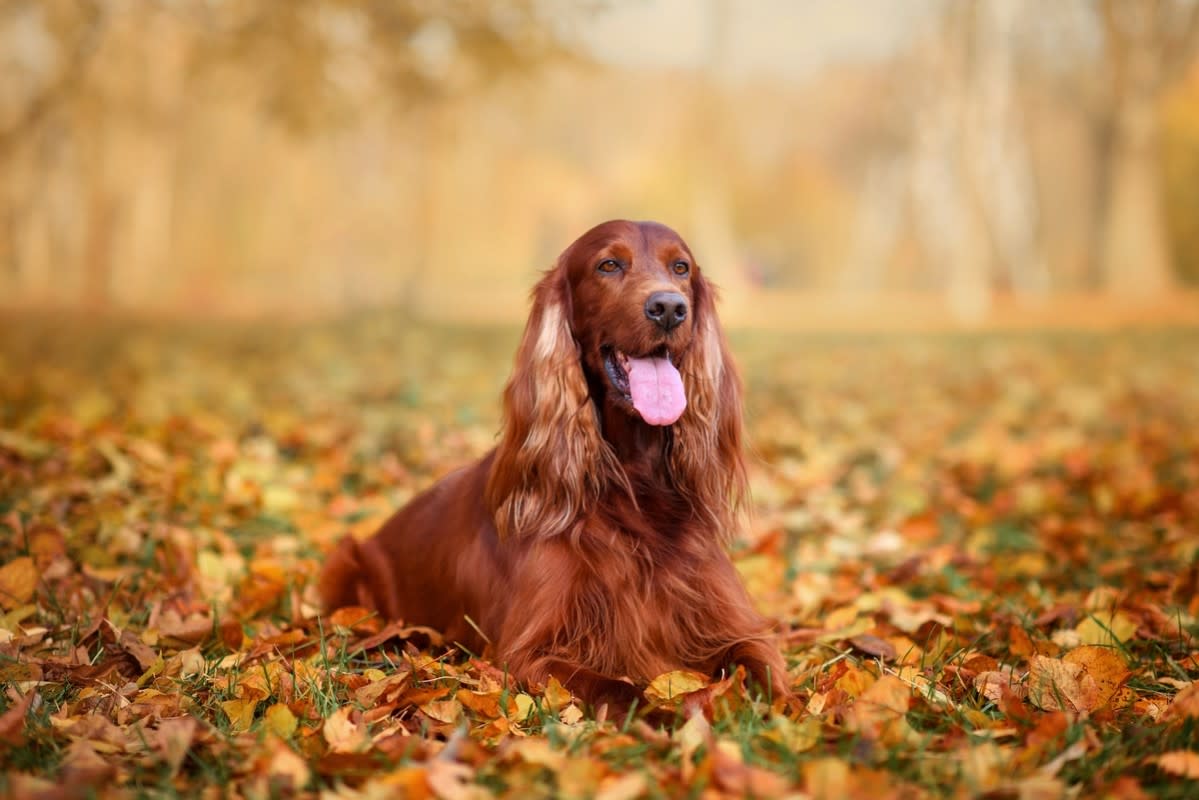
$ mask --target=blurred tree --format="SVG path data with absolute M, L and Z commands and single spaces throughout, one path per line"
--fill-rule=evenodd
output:
M 1160 102 L 1164 92 L 1183 73 L 1199 46 L 1199 3 L 1194 0 L 1099 0 L 1095 6 L 1102 22 L 1105 64 L 1109 74 L 1110 98 L 1103 124 L 1103 179 L 1101 183 L 1100 251 L 1102 276 L 1105 286 L 1113 292 L 1135 295 L 1161 294 L 1174 286 L 1176 279 L 1167 234 L 1161 176 Z
M 0 169 L 10 178 L 0 193 L 0 288 L 10 297 L 63 293 L 70 286 L 92 305 L 154 292 L 153 275 L 165 272 L 171 259 L 172 212 L 178 175 L 178 148 L 187 135 L 189 99 L 214 83 L 260 105 L 266 116 L 300 136 L 353 124 L 361 113 L 378 114 L 382 105 L 405 117 L 472 95 L 503 78 L 524 75 L 549 62 L 574 57 L 558 38 L 564 18 L 591 6 L 582 3 L 567 10 L 534 0 L 223 0 L 124 0 L 0 0 Z M 417 189 L 434 185 L 435 181 L 416 182 Z
M 873 156 L 865 166 L 854 244 L 841 287 L 854 293 L 877 290 L 901 240 L 902 222 L 907 211 L 933 285 L 943 288 L 953 310 L 963 318 L 985 314 L 997 285 L 1027 297 L 1043 297 L 1050 289 L 1049 269 L 1038 236 L 1039 213 L 1022 112 L 1015 89 L 1016 26 L 1025 5 L 1023 0 L 994 3 L 972 0 L 944 3 L 934 21 L 934 29 L 917 44 L 904 89 L 882 107 L 904 119 L 903 129 L 872 144 Z M 891 120 L 879 120 L 880 129 L 895 126 Z

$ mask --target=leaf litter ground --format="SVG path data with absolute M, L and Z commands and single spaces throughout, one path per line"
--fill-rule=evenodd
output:
M 747 383 L 754 514 L 735 561 L 761 608 L 779 622 L 797 702 L 748 695 L 739 672 L 715 679 L 679 672 L 655 680 L 637 714 L 617 720 L 583 707 L 562 686 L 520 687 L 481 655 L 446 650 L 433 630 L 375 619 L 359 609 L 318 616 L 311 585 L 325 551 L 344 533 L 366 535 L 419 488 L 491 446 L 516 331 L 421 328 L 380 316 L 345 324 L 201 327 L 27 319 L 5 323 L 0 351 L 0 793 L 14 797 L 234 796 L 257 797 L 871 797 L 1189 797 L 1199 789 L 1199 333 L 974 336 L 738 336 L 733 341 Z

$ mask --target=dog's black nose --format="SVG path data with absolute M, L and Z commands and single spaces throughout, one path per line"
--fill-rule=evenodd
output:
M 647 300 L 644 307 L 646 317 L 667 332 L 671 331 L 686 319 L 688 311 L 688 303 L 684 296 L 676 292 L 654 292 Z

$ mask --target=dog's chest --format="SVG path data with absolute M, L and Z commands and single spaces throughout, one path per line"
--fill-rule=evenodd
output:
M 647 681 L 669 671 L 694 665 L 704 660 L 711 621 L 704 618 L 710 613 L 703 586 L 696 583 L 696 571 L 675 565 L 651 565 L 631 563 L 618 571 L 605 569 L 580 597 L 575 618 L 590 619 L 583 627 L 589 634 L 589 648 L 606 672 Z

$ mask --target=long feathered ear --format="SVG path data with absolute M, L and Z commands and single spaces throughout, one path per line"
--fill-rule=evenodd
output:
M 716 312 L 714 287 L 704 279 L 697 269 L 693 275 L 694 330 L 692 343 L 683 359 L 680 369 L 688 397 L 686 410 L 674 427 L 674 439 L 671 452 L 672 471 L 681 490 L 689 496 L 698 512 L 727 539 L 737 536 L 741 513 L 747 505 L 748 484 L 742 448 L 742 387 Z
M 551 536 L 571 530 L 580 517 L 592 508 L 603 484 L 604 466 L 612 454 L 602 439 L 582 369 L 579 350 L 570 328 L 571 313 L 569 287 L 561 260 L 533 289 L 533 305 L 504 396 L 504 415 L 499 444 L 485 491 L 485 500 L 501 538 L 512 536 Z

